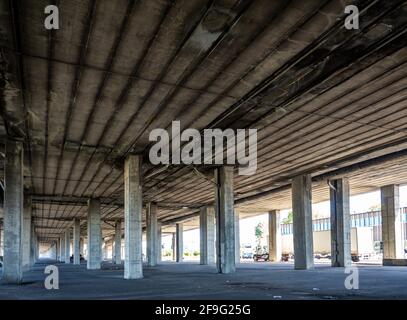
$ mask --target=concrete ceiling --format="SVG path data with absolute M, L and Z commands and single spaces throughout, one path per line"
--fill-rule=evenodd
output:
M 188 128 L 254 128 L 258 129 L 258 170 L 253 176 L 235 176 L 235 196 L 238 209 L 244 215 L 273 209 L 290 208 L 291 194 L 289 188 L 291 178 L 299 174 L 311 173 L 315 182 L 313 202 L 328 199 L 327 179 L 336 176 L 350 176 L 352 194 L 374 190 L 387 183 L 406 183 L 407 114 L 406 110 L 407 82 L 407 1 L 316 1 L 180 0 L 176 1 L 84 0 L 45 1 L 39 0 L 0 0 L 0 136 L 25 139 L 25 186 L 34 197 L 34 214 L 38 232 L 44 240 L 56 238 L 69 225 L 74 217 L 86 217 L 86 206 L 82 200 L 92 196 L 104 198 L 102 218 L 107 221 L 123 217 L 123 159 L 132 152 L 145 154 L 143 200 L 161 203 L 158 219 L 167 224 L 195 216 L 198 204 L 213 203 L 212 168 L 200 167 L 200 176 L 188 166 L 153 166 L 148 162 L 149 134 L 153 128 L 169 128 L 172 120 L 179 120 L 183 129 Z M 344 6 L 348 4 L 356 4 L 360 11 L 360 30 L 344 29 Z M 52 3 L 59 7 L 60 30 L 49 31 L 44 28 L 44 7 Z M 105 232 L 112 228 L 107 223 Z

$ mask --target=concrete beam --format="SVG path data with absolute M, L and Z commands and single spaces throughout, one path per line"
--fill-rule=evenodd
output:
M 381 187 L 381 203 L 382 225 L 383 256 L 383 259 L 403 259 L 404 257 L 403 232 L 402 221 L 402 215 L 399 203 L 399 185 L 389 185 Z
M 85 197 L 71 196 L 43 195 L 44 194 L 32 194 L 32 203 L 62 204 L 71 205 L 86 206 L 87 204 L 88 198 Z M 157 208 L 178 209 L 188 208 L 191 209 L 197 209 L 205 204 L 196 203 L 174 202 L 156 202 Z M 124 201 L 119 199 L 108 197 L 99 197 L 102 206 L 106 205 L 110 207 L 124 207 Z M 143 202 L 146 206 L 149 202 Z
M 349 203 L 349 183 L 347 178 L 338 179 L 330 181 L 330 203 L 331 219 L 330 217 L 331 225 L 331 263 L 333 267 L 344 267 L 351 264 L 351 221 Z
M 233 180 L 234 168 L 231 166 L 224 166 L 214 170 L 216 187 L 215 188 L 215 204 L 217 236 L 217 268 L 219 273 L 230 273 L 235 272 L 235 258 L 236 254 L 235 247 L 235 228 L 234 205 Z
M 3 269 L 3 281 L 7 283 L 21 283 L 23 274 L 22 257 L 22 232 L 23 210 L 23 188 L 24 184 L 23 169 L 23 146 L 22 142 L 12 141 L 6 141 L 5 175 L 4 208 L 4 246 Z
M 310 175 L 302 175 L 295 177 L 292 181 L 292 198 L 293 220 L 294 255 L 295 257 L 294 264 L 296 269 L 309 269 L 314 267 L 313 246 L 312 214 L 312 183 Z
M 88 215 L 87 228 L 88 248 L 87 269 L 96 270 L 101 268 L 102 257 L 101 230 L 101 216 L 100 203 L 99 199 L 91 198 L 88 202 Z
M 200 208 L 200 265 L 214 264 L 216 262 L 215 259 L 215 209 L 211 206 L 205 206 Z
M 268 213 L 269 243 L 269 260 L 275 262 L 281 261 L 281 256 L 282 252 L 281 247 L 281 235 L 280 214 L 280 210 L 273 210 Z
M 73 237 L 73 264 L 78 265 L 80 265 L 80 220 L 76 218 L 75 220 L 74 218 Z
M 146 207 L 146 225 L 147 251 L 147 266 L 156 266 L 157 262 L 157 235 L 157 208 L 155 204 L 149 203 Z
M 124 194 L 125 238 L 125 252 L 124 275 L 124 279 L 138 279 L 143 277 L 142 262 L 142 180 L 142 169 L 141 171 L 142 157 L 139 155 L 129 155 L 125 161 L 124 168 Z

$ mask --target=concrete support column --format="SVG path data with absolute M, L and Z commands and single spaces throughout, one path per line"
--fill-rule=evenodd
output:
M 4 245 L 3 234 L 3 227 L 1 223 L 0 224 L 0 256 L 3 256 L 3 249 Z
M 122 238 L 121 229 L 121 222 L 119 219 L 115 224 L 115 228 L 114 247 L 114 263 L 117 264 L 121 264 L 122 259 L 121 258 L 121 236 Z
M 78 218 L 74 219 L 73 236 L 73 264 L 78 265 L 80 265 L 80 219 L 76 219 Z
M 330 181 L 330 207 L 331 215 L 330 213 L 331 229 L 331 261 L 332 267 L 344 267 L 351 264 L 351 223 L 349 203 L 349 181 L 344 177 L 343 179 L 334 180 Z
M 31 203 L 30 198 L 26 195 L 25 194 L 24 203 L 24 207 L 22 227 L 22 257 L 23 271 L 25 271 L 29 270 L 30 266 L 31 239 Z
M 176 261 L 176 233 L 172 233 L 172 260 L 175 261 Z
M 142 157 L 139 155 L 129 155 L 125 161 L 124 168 L 124 194 L 125 228 L 125 252 L 124 275 L 124 279 L 138 279 L 143 277 L 142 262 L 142 182 L 141 169 Z
M 57 239 L 55 244 L 56 248 L 56 261 L 60 261 L 60 239 Z
M 240 216 L 238 211 L 237 213 L 236 209 L 234 213 L 235 215 L 235 263 L 240 263 Z
M 80 237 L 79 247 L 80 255 L 82 255 L 84 258 L 84 238 L 82 237 Z
M 148 203 L 146 209 L 146 215 L 147 221 L 146 225 L 147 253 L 147 266 L 156 266 L 157 262 L 157 206 L 152 203 Z
M 38 236 L 36 236 L 34 240 L 35 240 L 35 260 L 38 261 L 40 256 L 40 244 Z
M 65 242 L 65 235 L 62 235 L 60 238 L 60 260 L 61 262 L 65 262 L 65 251 L 66 247 Z
M 399 185 L 389 185 L 381 187 L 381 203 L 382 225 L 383 256 L 383 259 L 403 259 L 404 257 L 403 232 L 402 221 L 402 216 L 399 204 Z
M 12 141 L 7 141 L 6 145 L 5 174 L 4 209 L 4 246 L 3 269 L 3 280 L 8 283 L 21 283 L 23 274 L 22 257 L 22 232 L 23 210 L 23 188 L 24 184 L 23 169 L 23 146 L 22 142 Z
M 2 229 L 3 227 L 1 223 L 0 224 L 0 256 L 3 256 L 3 229 Z
M 162 260 L 162 226 L 160 222 L 157 222 L 157 250 L 156 248 L 157 256 L 157 263 L 160 263 Z
M 52 243 L 54 244 L 51 244 L 49 251 L 50 252 L 50 256 L 51 258 L 55 258 L 56 260 L 56 244 Z
M 215 264 L 215 209 L 211 206 L 205 206 L 200 208 L 200 265 Z
M 301 175 L 292 179 L 292 198 L 293 220 L 294 255 L 295 259 L 294 264 L 296 269 L 308 269 L 313 268 L 314 264 L 313 253 L 313 241 L 312 218 L 312 183 L 310 175 Z
M 235 228 L 234 205 L 233 182 L 233 178 L 234 170 L 232 166 L 223 166 L 223 167 L 215 169 L 215 182 L 217 186 L 215 188 L 215 203 L 217 239 L 217 268 L 219 273 L 230 273 L 235 272 L 235 258 L 236 254 L 235 247 Z
M 88 200 L 88 209 L 87 230 L 88 246 L 88 250 L 87 269 L 91 269 L 93 270 L 101 268 L 102 257 L 102 253 L 101 249 L 102 245 L 101 240 L 101 223 L 100 200 L 93 198 Z
M 280 215 L 280 211 L 278 210 L 273 210 L 269 212 L 268 220 L 269 236 L 269 260 L 272 261 L 276 262 L 281 260 L 281 238 Z
M 102 261 L 108 259 L 108 241 L 102 238 L 101 240 L 102 242 L 103 253 L 102 257 Z
M 32 266 L 34 265 L 36 261 L 35 250 L 35 241 L 36 237 L 35 230 L 35 225 L 33 220 L 31 220 L 31 230 L 30 237 L 31 235 L 30 246 L 30 266 Z
M 181 223 L 177 223 L 176 226 L 176 262 L 182 262 L 183 260 L 183 224 Z
M 70 234 L 71 232 L 69 227 L 65 232 L 65 239 L 64 244 L 65 242 L 65 257 L 64 259 L 65 263 L 70 263 Z

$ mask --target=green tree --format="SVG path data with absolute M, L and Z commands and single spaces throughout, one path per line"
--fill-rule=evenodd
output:
M 255 235 L 257 242 L 257 250 L 255 251 L 259 251 L 261 248 L 261 240 L 263 237 L 264 232 L 263 228 L 263 224 L 261 222 L 257 224 L 255 228 Z
M 284 219 L 283 219 L 282 223 L 285 224 L 289 224 L 293 223 L 293 213 L 291 210 L 288 214 L 288 216 Z

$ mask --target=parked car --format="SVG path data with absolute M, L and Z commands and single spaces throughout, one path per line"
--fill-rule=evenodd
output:
M 244 259 L 253 259 L 253 253 L 249 252 L 243 252 L 242 257 Z
M 267 253 L 260 253 L 258 254 L 254 254 L 253 258 L 255 262 L 262 261 L 269 261 L 269 254 Z

